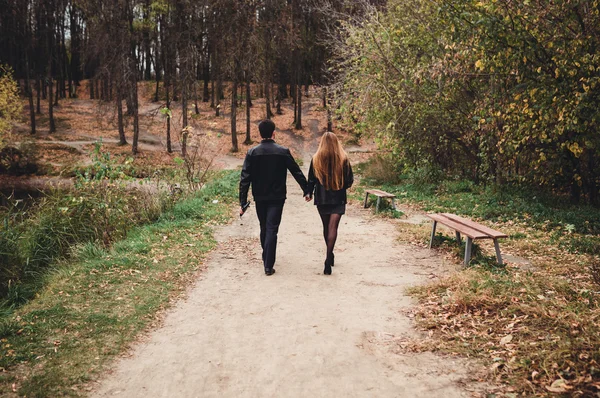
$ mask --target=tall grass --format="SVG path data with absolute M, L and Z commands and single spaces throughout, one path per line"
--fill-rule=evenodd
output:
M 168 208 L 172 206 L 172 199 L 165 193 L 152 194 L 138 190 L 134 190 L 124 185 L 107 182 L 90 181 L 79 184 L 73 191 L 50 191 L 25 213 L 14 210 L 5 211 L 0 237 L 0 307 L 14 307 L 22 304 L 32 297 L 43 282 L 44 275 L 56 260 L 69 257 L 72 246 L 92 242 L 107 246 L 116 240 L 123 238 L 132 227 L 155 220 Z

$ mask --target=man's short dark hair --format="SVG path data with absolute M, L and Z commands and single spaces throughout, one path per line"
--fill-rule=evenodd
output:
M 266 120 L 261 121 L 258 126 L 260 134 L 262 138 L 271 138 L 275 129 L 275 125 L 274 122 L 268 119 L 264 119 Z

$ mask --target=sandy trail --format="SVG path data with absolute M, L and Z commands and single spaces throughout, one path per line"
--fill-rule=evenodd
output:
M 413 303 L 404 293 L 404 287 L 422 283 L 431 272 L 437 272 L 440 262 L 429 251 L 398 243 L 394 224 L 371 215 L 370 211 L 351 206 L 342 220 L 336 251 L 336 263 L 331 276 L 322 276 L 325 245 L 321 233 L 320 220 L 313 204 L 304 203 L 300 190 L 290 176 L 288 180 L 289 191 L 280 231 L 275 276 L 265 277 L 261 263 L 258 224 L 253 206 L 243 218 L 217 230 L 218 247 L 207 260 L 207 270 L 202 273 L 185 300 L 181 300 L 166 316 L 163 326 L 136 345 L 128 357 L 119 360 L 92 396 L 100 397 L 378 397 L 460 397 L 470 395 L 458 386 L 467 373 L 462 362 L 429 354 L 402 354 L 394 342 L 396 338 L 416 335 L 409 319 L 401 311 Z

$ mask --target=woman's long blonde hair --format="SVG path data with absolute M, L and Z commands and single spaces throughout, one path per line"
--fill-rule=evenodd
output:
M 322 135 L 319 147 L 316 153 L 313 157 L 313 167 L 315 175 L 321 184 L 328 190 L 341 190 L 344 186 L 344 167 L 347 160 L 347 155 L 335 134 L 331 132 L 326 132 Z

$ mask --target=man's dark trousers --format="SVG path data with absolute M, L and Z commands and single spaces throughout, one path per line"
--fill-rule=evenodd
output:
M 276 259 L 276 252 L 277 238 L 279 227 L 281 221 L 284 204 L 284 200 L 278 200 L 274 201 L 256 201 L 256 211 L 260 225 L 260 237 L 261 245 L 263 250 L 262 255 L 265 271 L 272 270 Z

